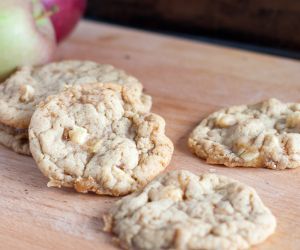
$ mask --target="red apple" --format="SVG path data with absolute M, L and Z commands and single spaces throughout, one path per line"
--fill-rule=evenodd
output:
M 32 0 L 0 0 L 0 81 L 2 80 L 18 67 L 26 65 L 33 65 L 42 64 L 48 62 L 53 55 L 56 48 L 55 33 L 53 26 L 44 9 L 40 1 Z
M 57 42 L 61 41 L 69 35 L 76 25 L 80 19 L 85 10 L 87 1 L 85 0 L 42 0 L 44 5 L 47 10 L 51 11 L 56 8 L 58 10 L 51 17 L 52 22 L 54 26 L 56 35 Z

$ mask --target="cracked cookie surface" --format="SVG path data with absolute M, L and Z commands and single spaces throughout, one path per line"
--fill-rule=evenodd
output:
M 284 103 L 276 99 L 270 99 L 257 104 L 236 106 L 220 110 L 210 115 L 199 124 L 190 135 L 188 143 L 190 148 L 196 155 L 212 164 L 223 164 L 229 167 L 264 167 L 272 169 L 277 169 L 296 168 L 300 166 L 300 103 Z
M 108 214 L 104 216 L 104 230 L 112 233 L 118 237 L 117 241 L 124 249 L 141 249 L 145 250 L 174 249 L 212 250 L 216 249 L 225 250 L 245 249 L 262 242 L 273 233 L 276 227 L 276 220 L 270 211 L 263 203 L 253 188 L 227 177 L 213 174 L 196 175 L 188 171 L 182 170 L 175 170 L 157 177 L 142 190 L 136 192 L 116 202 Z
M 17 128 L 28 128 L 29 122 L 37 104 L 48 96 L 58 93 L 64 89 L 66 85 L 74 85 L 99 82 L 106 83 L 114 83 L 130 85 L 142 93 L 142 84 L 135 78 L 126 74 L 123 70 L 117 69 L 110 65 L 100 64 L 89 61 L 61 61 L 37 67 L 23 67 L 15 73 L 0 85 L 0 123 Z M 151 97 L 143 94 L 142 99 L 146 110 L 149 111 L 151 107 Z
M 1 144 L 6 147 L 11 149 L 17 153 L 27 155 L 31 155 L 29 148 L 28 134 L 27 129 L 17 129 L 6 126 L 2 124 L 0 124 L 0 144 Z
M 41 171 L 50 179 L 48 186 L 65 187 L 73 187 L 80 192 L 93 192 L 117 196 L 129 193 L 145 185 L 159 173 L 164 170 L 170 161 L 173 151 L 173 144 L 165 135 L 165 124 L 164 119 L 154 113 L 143 113 L 145 108 L 142 99 L 141 92 L 129 86 L 123 85 L 98 83 L 73 86 L 58 95 L 50 96 L 38 106 L 31 120 L 29 130 L 30 150 Z

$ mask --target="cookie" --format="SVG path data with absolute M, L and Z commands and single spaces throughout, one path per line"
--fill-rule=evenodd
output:
M 31 155 L 29 148 L 28 133 L 26 129 L 17 129 L 13 128 L 0 124 L 0 144 L 6 147 L 11 149 L 17 153 L 27 155 Z
M 104 217 L 104 231 L 111 232 L 118 237 L 117 242 L 125 249 L 159 250 L 163 249 L 210 250 L 214 249 L 225 250 L 245 249 L 262 242 L 273 233 L 276 227 L 276 220 L 270 211 L 263 203 L 254 189 L 235 180 L 223 176 L 212 174 L 203 174 L 198 176 L 188 171 L 178 170 L 161 175 L 148 184 L 145 188 L 119 200 Z
M 142 93 L 142 84 L 135 78 L 126 74 L 124 71 L 117 69 L 110 65 L 104 65 L 88 61 L 62 61 L 38 67 L 24 67 L 19 70 L 4 82 L 0 86 L 0 123 L 4 124 L 11 127 L 20 128 L 28 128 L 29 122 L 37 104 L 48 96 L 54 94 L 58 93 L 64 89 L 65 85 L 76 85 L 86 83 L 102 82 L 104 83 L 109 82 L 121 84 L 131 85 Z M 151 107 L 151 98 L 146 95 L 142 95 L 142 101 L 146 110 L 149 111 Z
M 29 130 L 30 150 L 42 173 L 50 179 L 48 186 L 64 187 L 73 187 L 79 192 L 91 192 L 116 196 L 127 194 L 145 185 L 159 173 L 164 170 L 170 161 L 173 150 L 173 144 L 165 135 L 165 122 L 161 117 L 152 113 L 142 113 L 145 109 L 141 92 L 128 86 L 113 84 L 103 84 L 99 83 L 74 86 L 59 94 L 50 97 L 38 106 L 31 120 Z
M 223 164 L 229 167 L 264 167 L 272 169 L 277 169 L 296 168 L 300 166 L 300 103 L 283 103 L 276 99 L 270 99 L 254 105 L 247 105 L 235 106 L 223 109 L 212 114 L 202 121 L 194 130 L 190 135 L 188 143 L 190 148 L 196 155 L 212 164 Z

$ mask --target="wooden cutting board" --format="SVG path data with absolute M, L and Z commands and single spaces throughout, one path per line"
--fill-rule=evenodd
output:
M 300 169 L 277 171 L 266 169 L 253 169 L 229 168 L 208 165 L 190 153 L 187 147 L 187 137 L 195 125 L 203 118 L 213 111 L 225 106 L 248 103 L 254 103 L 269 97 L 276 97 L 284 101 L 300 102 L 300 62 L 201 43 L 107 25 L 82 21 L 73 36 L 59 47 L 56 59 L 88 59 L 103 63 L 109 63 L 126 70 L 140 79 L 144 85 L 147 93 L 153 96 L 153 111 L 161 115 L 166 119 L 167 131 L 175 146 L 175 153 L 168 169 L 188 169 L 198 173 L 208 172 L 211 168 L 219 173 L 239 180 L 254 187 L 267 205 L 278 219 L 278 227 L 276 233 L 255 249 L 286 250 L 300 249 Z M 0 249 L 118 249 L 111 243 L 111 237 L 101 231 L 102 224 L 101 217 L 116 199 L 89 194 L 80 194 L 68 189 L 46 188 L 47 180 L 40 172 L 31 158 L 19 155 L 0 146 Z

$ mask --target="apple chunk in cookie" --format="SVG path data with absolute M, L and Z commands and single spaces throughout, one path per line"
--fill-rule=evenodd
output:
M 230 250 L 245 249 L 262 242 L 273 233 L 276 227 L 276 220 L 270 211 L 263 203 L 254 189 L 244 184 L 221 175 L 207 174 L 196 175 L 188 171 L 182 170 L 177 170 L 160 175 L 152 181 L 143 189 L 123 198 L 117 202 L 103 218 L 105 225 L 104 230 L 112 233 L 118 237 L 117 242 L 125 249 L 148 250 L 178 249 L 193 250 L 210 250 L 215 249 Z
M 159 116 L 152 113 L 143 113 L 144 109 L 143 101 L 141 97 L 142 93 L 133 87 L 114 84 L 104 84 L 98 83 L 71 87 L 58 95 L 50 96 L 38 106 L 31 120 L 29 131 L 30 148 L 33 156 L 40 170 L 50 179 L 48 186 L 65 187 L 73 187 L 80 192 L 94 192 L 98 194 L 106 194 L 116 196 L 127 194 L 145 185 L 158 174 L 165 169 L 171 158 L 173 151 L 173 143 L 165 136 L 165 121 Z
M 210 115 L 199 124 L 190 135 L 188 143 L 191 150 L 198 156 L 205 159 L 208 163 L 215 164 L 223 164 L 229 167 L 264 167 L 272 169 L 279 169 L 296 168 L 300 166 L 300 103 L 284 103 L 276 99 L 270 99 L 257 104 L 236 106 L 220 110 Z

